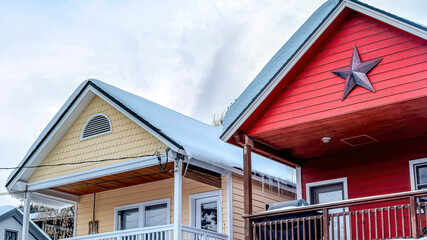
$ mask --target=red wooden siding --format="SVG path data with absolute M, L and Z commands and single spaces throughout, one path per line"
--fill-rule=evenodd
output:
M 427 46 L 426 41 L 355 12 L 329 39 L 329 40 L 296 77 L 264 111 L 247 132 L 250 135 L 255 135 L 263 132 L 311 121 L 343 114 L 405 100 L 427 96 Z M 368 75 L 376 91 L 373 93 L 361 87 L 356 87 L 345 100 L 341 102 L 344 86 L 344 80 L 332 74 L 331 71 L 349 65 L 354 45 L 355 43 L 358 48 L 362 61 L 378 58 L 385 58 Z
M 306 183 L 328 180 L 338 178 L 347 177 L 349 198 L 358 198 L 399 192 L 410 191 L 410 184 L 409 161 L 422 158 L 427 156 L 427 137 L 420 138 L 391 144 L 380 147 L 376 146 L 370 148 L 358 149 L 352 152 L 306 160 L 302 168 L 303 198 L 306 198 Z

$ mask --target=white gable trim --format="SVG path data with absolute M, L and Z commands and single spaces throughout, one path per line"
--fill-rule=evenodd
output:
M 115 103 L 102 93 L 100 92 L 90 85 L 88 85 L 72 105 L 70 105 L 68 110 L 52 131 L 44 140 L 24 166 L 41 164 L 47 156 L 60 140 L 82 112 L 91 101 L 95 95 L 101 98 L 144 129 L 173 150 L 185 155 L 185 150 L 180 149 L 153 130 L 134 117 Z M 12 191 L 15 187 L 14 186 L 18 181 L 22 181 L 26 182 L 36 170 L 28 168 L 20 171 L 18 173 L 11 182 L 7 189 Z
M 345 6 L 363 14 L 367 15 L 380 21 L 395 27 L 402 30 L 419 37 L 425 39 L 427 38 L 427 32 L 424 31 L 414 26 L 403 21 L 401 21 L 386 14 L 384 14 L 375 10 L 362 5 L 355 2 L 346 0 L 345 2 L 344 0 Z
M 259 106 L 276 87 L 284 77 L 295 65 L 302 56 L 312 47 L 315 42 L 345 8 L 349 8 L 385 23 L 417 36 L 427 40 L 427 32 L 424 31 L 409 24 L 359 4 L 348 0 L 344 0 L 327 18 L 322 24 L 307 41 L 296 53 L 290 60 L 289 62 L 264 89 L 259 95 L 241 114 L 229 128 L 224 133 L 220 138 L 224 141 L 228 141 L 246 120 Z
M 50 134 L 44 140 L 24 166 L 33 165 L 39 165 L 44 160 L 54 147 L 60 140 L 69 128 L 75 121 L 77 118 L 94 97 L 94 94 L 85 89 L 75 102 L 65 114 L 64 116 L 58 123 Z M 33 173 L 34 173 L 35 169 L 22 169 L 15 177 L 10 184 L 7 189 L 9 190 L 14 189 L 14 185 L 19 181 L 23 181 L 26 182 Z

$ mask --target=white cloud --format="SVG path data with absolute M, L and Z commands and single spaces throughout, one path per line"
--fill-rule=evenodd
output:
M 40 132 L 80 82 L 88 78 L 97 78 L 131 91 L 156 102 L 208 123 L 212 120 L 213 113 L 221 112 L 238 96 L 274 54 L 324 0 L 301 1 L 291 0 L 253 1 L 230 1 L 226 0 L 210 1 L 120 1 L 95 0 L 89 1 L 19 2 L 1 2 L 0 7 L 0 92 L 0 160 L 3 166 L 16 166 Z M 427 22 L 423 10 L 427 8 L 425 1 L 409 1 L 369 0 L 367 2 L 419 22 Z M 0 185 L 4 185 L 8 172 L 0 172 Z M 0 203 L 5 202 L 4 197 L 0 197 Z

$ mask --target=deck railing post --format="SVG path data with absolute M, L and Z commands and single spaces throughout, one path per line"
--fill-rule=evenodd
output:
M 417 204 L 416 200 L 414 196 L 410 196 L 410 216 L 411 226 L 412 238 L 418 238 L 417 218 L 417 213 L 416 208 L 417 210 Z
M 323 211 L 323 234 L 324 238 L 322 239 L 326 240 L 329 240 L 329 215 L 328 210 L 327 208 L 323 208 L 322 213 Z
M 245 135 L 245 139 L 243 147 L 243 161 L 244 183 L 244 214 L 252 214 L 252 170 L 251 157 L 253 145 L 253 139 Z M 252 236 L 251 221 L 249 218 L 245 218 L 244 223 L 245 224 L 244 229 L 245 240 L 252 240 Z

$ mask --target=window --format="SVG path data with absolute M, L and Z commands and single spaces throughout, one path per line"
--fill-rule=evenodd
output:
M 344 188 L 343 183 L 338 183 L 334 184 L 324 185 L 312 187 L 310 188 L 311 194 L 310 193 L 311 198 L 310 200 L 311 204 L 317 204 L 330 202 L 343 200 L 344 198 Z
M 420 190 L 427 189 L 427 161 L 426 163 L 422 163 L 414 164 L 413 168 L 414 172 L 414 184 L 415 182 L 414 190 Z
M 170 223 L 170 199 L 162 199 L 153 201 L 140 203 L 117 207 L 115 209 L 115 226 L 116 230 L 123 230 L 136 228 L 166 225 Z
M 216 232 L 222 232 L 222 219 L 221 190 L 216 191 L 198 194 L 192 195 L 190 197 L 190 221 L 192 226 L 199 228 Z
M 410 173 L 411 189 L 412 191 L 419 190 L 427 189 L 427 158 L 423 158 L 425 159 L 421 159 L 409 161 Z
M 81 135 L 81 140 L 83 140 L 98 136 L 109 133 L 112 131 L 111 122 L 107 115 L 100 113 L 93 115 L 85 124 L 82 130 Z
M 18 238 L 18 232 L 16 231 L 9 230 L 5 230 L 5 240 L 17 240 Z

